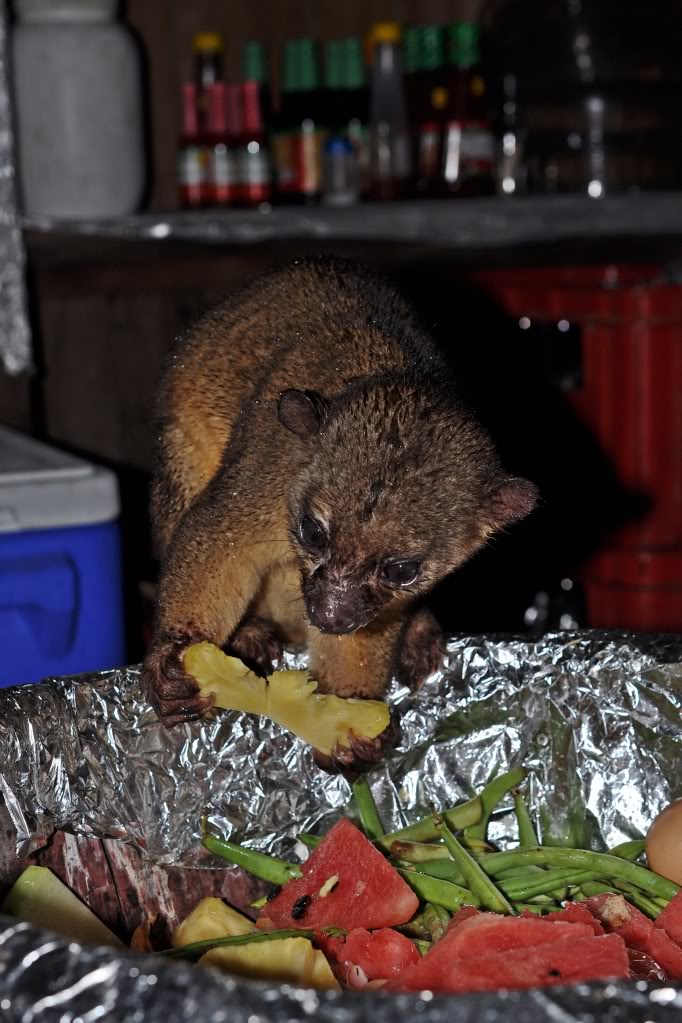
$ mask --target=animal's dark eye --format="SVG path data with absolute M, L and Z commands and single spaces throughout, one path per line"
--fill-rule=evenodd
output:
M 386 582 L 393 586 L 406 586 L 414 582 L 418 574 L 420 567 L 419 562 L 415 561 L 401 561 L 386 564 L 383 568 L 383 576 Z
M 322 550 L 326 547 L 327 539 L 325 532 L 316 520 L 310 516 L 304 516 L 300 523 L 300 534 L 302 542 L 307 546 L 316 550 Z

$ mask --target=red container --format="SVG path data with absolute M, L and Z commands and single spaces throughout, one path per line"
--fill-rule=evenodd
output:
M 582 578 L 586 591 L 590 626 L 660 631 L 682 631 L 682 286 L 660 281 L 657 267 L 594 267 L 488 272 L 475 278 L 513 317 L 546 323 L 564 320 L 580 326 L 582 356 L 581 385 L 566 394 L 580 420 L 589 428 L 613 464 L 624 486 L 647 497 L 649 510 L 608 539 L 609 545 L 583 566 Z

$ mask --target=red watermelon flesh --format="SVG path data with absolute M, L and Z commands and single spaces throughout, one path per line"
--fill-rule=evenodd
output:
M 579 903 L 568 903 L 562 910 L 556 911 L 543 916 L 541 918 L 529 911 L 524 911 L 521 915 L 525 918 L 541 919 L 545 921 L 559 922 L 560 921 L 584 924 L 591 927 L 595 935 L 603 935 L 605 931 L 599 920 L 595 918 L 583 904 Z
M 357 928 L 348 934 L 344 944 L 338 955 L 339 961 L 349 966 L 358 966 L 369 980 L 382 979 L 398 976 L 402 971 L 415 964 L 420 960 L 420 955 L 415 945 L 406 937 L 393 929 L 385 928 L 371 932 L 365 929 Z
M 541 920 L 504 917 L 488 913 L 479 913 L 446 932 L 443 936 L 415 966 L 401 974 L 400 983 L 404 982 L 409 990 L 432 988 L 436 990 L 449 990 L 456 964 L 462 963 L 462 972 L 466 975 L 472 961 L 520 950 L 533 950 L 537 947 L 559 942 L 563 939 L 579 940 L 594 937 L 592 928 L 583 924 L 563 923 L 549 923 Z
M 503 953 L 466 960 L 454 959 L 431 971 L 427 968 L 431 952 L 416 965 L 394 980 L 387 982 L 384 990 L 430 990 L 443 993 L 457 993 L 503 989 L 522 989 L 629 977 L 629 965 L 627 951 L 623 940 L 617 935 L 596 936 L 591 934 L 587 937 L 565 937 L 549 944 L 514 949 Z M 580 925 L 565 925 L 577 929 Z M 554 924 L 557 930 L 564 925 Z
M 664 930 L 673 941 L 682 947 L 682 890 L 675 895 L 675 896 L 657 918 L 655 922 L 656 927 Z
M 465 905 L 455 912 L 446 929 L 446 933 L 449 933 L 468 920 L 472 918 L 480 915 L 479 910 L 472 906 Z
M 448 929 L 441 939 L 433 945 L 424 960 L 428 959 L 433 966 L 440 962 L 450 962 L 454 959 L 469 959 L 514 949 L 541 945 L 570 937 L 585 937 L 593 935 L 592 927 L 582 924 L 548 922 L 541 919 L 529 919 L 506 917 L 490 913 L 479 913 L 461 923 L 454 929 Z
M 660 966 L 671 980 L 682 979 L 682 949 L 668 935 L 665 930 L 655 927 L 653 922 L 619 895 L 611 895 L 605 894 L 585 900 L 583 905 L 601 921 L 607 931 L 618 934 L 622 937 L 628 947 L 651 956 Z
M 333 926 L 351 930 L 357 927 L 372 929 L 400 925 L 411 919 L 418 907 L 418 899 L 396 871 L 379 852 L 349 820 L 342 818 L 331 830 L 302 866 L 302 877 L 290 880 L 264 908 L 260 920 L 260 925 L 288 928 L 321 928 Z M 333 877 L 339 878 L 337 884 L 323 897 L 319 893 Z

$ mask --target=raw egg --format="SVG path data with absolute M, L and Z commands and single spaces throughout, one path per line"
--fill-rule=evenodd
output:
M 653 821 L 646 836 L 646 854 L 649 867 L 653 871 L 677 884 L 682 885 L 682 799 L 678 799 L 662 811 Z

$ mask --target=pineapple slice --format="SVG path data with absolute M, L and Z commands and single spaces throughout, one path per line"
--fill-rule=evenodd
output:
M 218 947 L 204 954 L 199 961 L 200 965 L 213 966 L 237 975 L 299 984 L 320 989 L 338 989 L 338 984 L 323 953 L 314 949 L 308 939 L 295 937 L 250 945 Z M 207 897 L 202 900 L 174 932 L 172 942 L 174 948 L 200 941 L 246 934 L 257 931 L 253 922 L 218 899 Z
M 248 918 L 224 903 L 220 898 L 207 897 L 201 900 L 189 916 L 175 929 L 172 939 L 173 947 L 178 947 L 200 941 L 229 936 L 245 935 L 256 930 L 254 923 Z
M 100 921 L 84 903 L 47 868 L 31 865 L 25 869 L 13 886 L 0 908 L 0 912 L 19 918 L 37 928 L 43 928 L 84 944 L 114 947 L 123 947 L 123 943 L 105 924 Z
M 277 671 L 266 681 L 253 673 L 239 660 L 226 655 L 217 647 L 205 641 L 189 647 L 184 654 L 184 665 L 188 673 L 196 679 L 203 695 L 214 694 L 216 707 L 267 716 L 322 753 L 330 756 L 335 745 L 350 746 L 349 733 L 372 739 L 380 735 L 389 725 L 389 709 L 382 701 L 342 699 L 333 695 L 321 695 L 316 692 L 317 684 L 306 671 L 296 670 Z
M 314 949 L 310 941 L 304 938 L 291 937 L 253 945 L 215 948 L 204 955 L 199 961 L 199 965 L 212 966 L 233 974 L 249 978 L 296 984 L 321 990 L 339 990 L 339 985 L 323 953 Z

